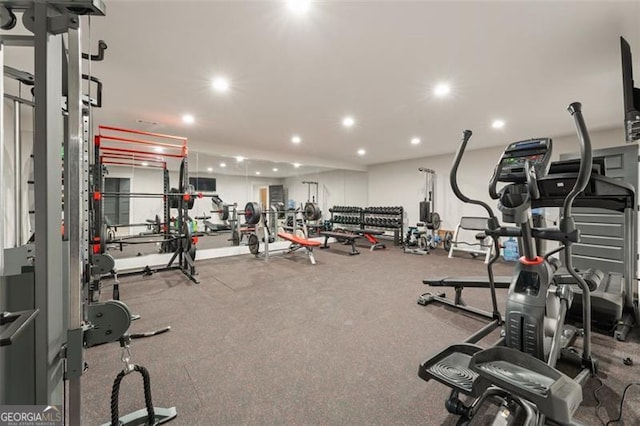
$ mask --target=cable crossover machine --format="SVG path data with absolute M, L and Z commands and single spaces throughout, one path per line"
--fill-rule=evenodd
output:
M 93 139 L 92 107 L 100 107 L 102 84 L 91 72 L 90 61 L 102 61 L 107 44 L 100 40 L 97 54 L 83 53 L 83 19 L 91 32 L 89 16 L 105 16 L 106 8 L 102 0 L 85 0 L 0 1 L 0 68 L 4 71 L 0 84 L 0 98 L 16 101 L 18 106 L 31 107 L 33 116 L 33 175 L 28 192 L 33 192 L 33 237 L 26 242 L 19 235 L 12 246 L 0 248 L 0 405 L 53 406 L 61 415 L 63 424 L 82 425 L 82 375 L 91 367 L 85 360 L 85 348 L 116 342 L 121 343 L 124 366 L 110 392 L 105 392 L 105 400 L 110 400 L 112 426 L 164 423 L 176 417 L 176 409 L 155 407 L 152 401 L 149 371 L 131 361 L 130 344 L 132 339 L 152 336 L 170 330 L 166 328 L 154 332 L 133 334 L 129 330 L 133 317 L 127 305 L 118 300 L 96 301 L 89 296 L 91 284 L 114 269 L 115 261 L 104 251 L 102 199 L 106 196 L 102 186 L 102 168 L 98 147 L 93 172 L 89 163 L 93 148 L 102 141 L 101 137 Z M 118 408 L 121 379 L 133 372 L 141 373 L 144 386 L 145 408 L 120 417 Z M 7 188 L 22 178 L 20 170 L 16 168 L 12 176 L 5 169 L 3 154 L 9 148 L 5 136 L 11 132 L 11 123 L 3 117 L 7 102 L 0 111 L 0 176 L 9 177 L 0 187 L 0 211 L 4 211 Z M 20 51 L 33 60 L 33 72 L 5 66 L 6 47 Z M 26 151 L 19 126 L 20 110 L 16 109 L 14 113 L 15 161 L 22 162 L 19 153 Z M 112 151 L 111 162 L 133 157 L 136 152 Z M 21 203 L 17 201 L 16 234 L 23 231 Z M 9 88 L 28 86 L 32 90 L 16 90 L 17 94 L 8 93 L 4 86 L 8 79 Z M 0 221 L 0 239 L 5 240 L 5 221 Z M 25 29 L 12 33 L 20 18 Z M 16 201 L 21 199 L 22 191 L 15 191 Z M 82 80 L 90 81 L 87 94 Z M 186 139 L 182 155 L 186 158 Z

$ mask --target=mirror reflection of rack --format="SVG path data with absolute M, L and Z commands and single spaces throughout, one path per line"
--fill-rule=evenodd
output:
M 246 238 L 234 246 L 233 229 L 237 219 L 240 225 L 245 221 L 241 214 L 247 202 L 259 202 L 269 209 L 272 204 L 281 203 L 285 209 L 303 206 L 307 200 L 314 199 L 322 211 L 322 221 L 330 219 L 329 208 L 333 205 L 367 205 L 367 175 L 361 171 L 345 170 L 328 167 L 288 162 L 279 162 L 243 157 L 214 155 L 190 150 L 188 159 L 190 183 L 198 195 L 189 214 L 192 224 L 192 233 L 197 236 L 197 260 L 248 252 Z M 119 235 L 133 235 L 153 232 L 156 213 L 160 215 L 161 206 L 147 200 L 129 206 L 129 222 L 141 226 L 121 228 L 114 231 Z M 139 166 L 110 166 L 108 177 L 129 179 L 130 191 L 152 191 L 157 186 L 162 186 L 157 175 L 152 173 L 151 167 Z M 116 245 L 109 247 L 109 253 L 126 264 L 133 262 L 141 264 L 156 258 L 160 249 L 158 244 L 123 246 Z M 168 165 L 170 186 L 175 187 L 178 181 L 178 168 Z M 315 195 L 303 185 L 302 181 L 316 182 Z

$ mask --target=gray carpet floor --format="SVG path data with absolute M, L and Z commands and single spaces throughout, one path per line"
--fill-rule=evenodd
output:
M 448 345 L 459 342 L 483 325 L 481 321 L 438 305 L 420 306 L 416 302 L 418 296 L 429 289 L 420 280 L 430 276 L 485 274 L 485 264 L 464 256 L 448 260 L 441 249 L 427 256 L 407 255 L 396 247 L 371 252 L 362 247 L 360 256 L 347 256 L 348 248 L 334 243 L 331 250 L 315 250 L 318 265 L 312 266 L 304 254 L 272 256 L 268 263 L 248 255 L 197 262 L 201 285 L 194 285 L 178 271 L 163 272 L 147 277 L 122 278 L 121 297 L 141 319 L 133 323 L 132 332 L 146 331 L 170 325 L 171 332 L 132 342 L 133 361 L 150 369 L 154 405 L 161 407 L 175 406 L 179 414 L 173 425 L 297 424 L 348 425 L 426 425 L 455 424 L 455 417 L 447 415 L 443 402 L 450 391 L 442 384 L 422 381 L 417 375 L 419 363 Z M 640 380 L 640 338 L 636 329 L 625 343 L 599 333 L 593 338 L 594 353 L 599 359 L 603 387 L 597 392 L 603 403 L 598 413 L 606 421 L 618 416 L 618 406 L 625 384 Z M 88 349 L 86 359 L 90 367 L 83 377 L 83 424 L 94 425 L 107 421 L 112 381 L 122 368 L 118 343 Z M 144 407 L 142 382 L 133 375 L 122 381 L 120 411 L 121 415 Z M 585 389 L 583 405 L 577 410 L 577 419 L 591 425 L 599 425 L 593 391 L 600 383 L 592 378 Z M 624 425 L 640 424 L 640 387 L 630 388 L 624 407 Z M 468 303 L 488 310 L 491 299 L 486 289 L 465 289 L 464 294 Z M 497 264 L 497 274 L 510 274 L 514 264 Z M 624 357 L 632 357 L 634 366 L 623 365 Z M 499 301 L 504 301 L 506 290 L 499 290 Z

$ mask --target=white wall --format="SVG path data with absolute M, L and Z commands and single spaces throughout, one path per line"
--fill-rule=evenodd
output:
M 481 207 L 462 203 L 456 198 L 449 186 L 449 174 L 454 154 L 422 158 L 369 166 L 368 192 L 369 205 L 395 206 L 397 205 L 405 207 L 407 224 L 415 224 L 419 219 L 419 202 L 424 199 L 425 183 L 424 175 L 418 172 L 418 167 L 425 167 L 435 170 L 437 174 L 435 206 L 443 221 L 441 228 L 454 230 L 461 216 L 487 216 Z M 504 147 L 495 147 L 472 151 L 473 142 L 472 138 L 459 169 L 458 182 L 462 191 L 471 198 L 483 200 L 495 208 L 496 204 L 488 195 L 488 181 Z M 621 145 L 625 144 L 623 128 L 590 132 L 594 149 Z M 553 138 L 553 159 L 558 159 L 560 154 L 579 151 L 578 139 L 574 135 Z
M 202 177 L 216 177 L 216 187 L 218 196 L 227 204 L 237 203 L 239 211 L 242 211 L 247 202 L 259 202 L 259 188 L 271 185 L 283 185 L 283 179 L 273 178 L 259 178 L 254 176 L 248 177 L 240 176 L 218 175 L 203 174 Z M 205 214 L 212 216 L 212 222 L 218 222 L 217 215 L 212 215 L 209 213 L 213 207 L 210 196 L 206 196 L 201 199 L 197 199 L 194 205 L 191 216 L 201 216 Z
M 301 183 L 304 181 L 311 181 L 318 182 L 318 198 L 316 201 L 323 213 L 323 218 L 329 218 L 329 208 L 335 205 L 365 206 L 368 205 L 368 173 L 355 171 L 343 170 L 334 170 L 332 171 L 304 175 L 286 178 L 284 184 L 287 194 L 288 200 L 293 200 L 299 205 L 306 202 L 308 198 L 308 186 Z M 315 196 L 315 189 L 312 185 L 311 190 L 311 196 Z

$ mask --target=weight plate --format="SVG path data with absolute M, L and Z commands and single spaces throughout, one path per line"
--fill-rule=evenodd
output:
M 182 227 L 182 237 L 181 235 L 182 243 L 182 247 L 183 251 L 187 252 L 191 249 L 192 245 L 192 239 L 191 230 L 188 222 L 184 221 Z
M 427 222 L 427 228 L 433 230 L 438 230 L 440 227 L 441 223 L 441 219 L 438 213 L 434 212 L 430 214 L 430 220 L 428 224 Z
M 252 254 L 257 255 L 259 252 L 259 240 L 256 234 L 250 234 L 248 238 L 248 243 L 250 251 Z
M 169 192 L 174 195 L 169 195 L 169 204 L 170 208 L 179 208 L 180 202 L 180 191 L 176 188 L 171 188 Z
M 307 202 L 305 205 L 304 210 L 304 216 L 306 220 L 310 220 L 312 221 L 320 219 L 321 215 L 321 211 L 316 203 L 311 202 Z
M 240 243 L 240 237 L 238 232 L 234 230 L 232 233 L 232 243 L 234 246 L 238 246 Z
M 254 202 L 248 202 L 245 206 L 245 223 L 248 225 L 255 225 L 259 223 L 262 212 L 260 207 L 258 203 Z
M 163 253 L 173 253 L 177 250 L 178 246 L 178 241 L 174 239 L 173 239 L 162 242 L 160 252 Z
M 220 220 L 225 221 L 229 219 L 229 207 L 228 205 L 224 205 L 220 211 L 219 209 L 219 216 Z
M 449 232 L 448 231 L 445 235 L 443 242 L 443 249 L 448 252 L 449 250 L 450 252 L 453 237 L 451 233 Z
M 115 268 L 115 261 L 111 255 L 107 254 L 97 254 L 93 256 L 93 264 L 94 270 L 91 272 L 95 275 L 96 274 L 103 275 L 107 274 Z

